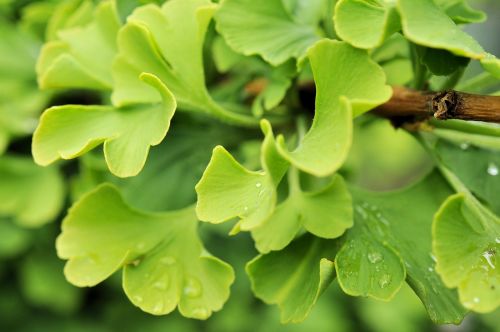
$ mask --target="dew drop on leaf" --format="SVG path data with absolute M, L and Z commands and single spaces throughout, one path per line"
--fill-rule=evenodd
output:
M 209 316 L 209 312 L 206 308 L 200 307 L 196 308 L 195 308 L 192 313 L 193 317 L 200 319 L 205 319 Z
M 382 289 L 390 285 L 391 281 L 391 276 L 389 274 L 385 274 L 383 275 L 382 275 L 378 282 L 379 285 Z
M 201 284 L 197 279 L 193 277 L 189 277 L 186 282 L 183 290 L 185 295 L 192 298 L 198 297 L 200 296 L 202 292 L 202 288 Z
M 262 183 L 258 182 L 256 184 L 257 189 L 258 188 L 262 187 Z
M 175 264 L 176 262 L 175 258 L 174 258 L 170 256 L 166 256 L 160 259 L 161 263 L 163 263 L 165 265 L 169 266 Z
M 464 142 L 460 144 L 460 148 L 463 150 L 467 150 L 470 146 L 471 145 L 467 142 Z
M 485 259 L 489 266 L 493 269 L 495 269 L 495 265 L 493 263 L 492 258 L 495 254 L 495 252 L 491 249 L 486 251 L 482 254 L 482 255 Z
M 367 257 L 370 262 L 370 263 L 374 264 L 378 263 L 383 260 L 383 256 L 380 252 L 374 251 L 369 253 L 368 253 Z
M 158 314 L 159 314 L 164 310 L 164 306 L 163 302 L 158 302 L 158 304 L 157 302 L 153 308 L 153 313 Z
M 497 176 L 499 173 L 499 169 L 497 165 L 495 163 L 491 162 L 491 164 L 490 162 L 487 169 L 487 173 L 492 176 Z
M 474 303 L 479 303 L 480 301 L 481 300 L 477 297 L 473 298 L 473 300 Z
M 161 280 L 154 282 L 153 286 L 155 289 L 162 290 L 166 290 L 168 287 L 168 278 L 165 276 L 163 280 Z

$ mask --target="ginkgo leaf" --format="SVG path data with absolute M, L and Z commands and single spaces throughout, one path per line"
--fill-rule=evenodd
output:
M 476 10 L 470 7 L 466 0 L 435 0 L 435 3 L 441 8 L 445 10 L 446 14 L 452 18 L 457 24 L 464 23 L 477 23 L 482 22 L 487 18 L 484 12 Z
M 211 114 L 229 122 L 235 122 L 247 125 L 257 125 L 258 121 L 250 116 L 241 114 L 227 110 L 215 102 L 208 93 L 205 83 L 203 61 L 202 57 L 205 34 L 215 9 L 216 5 L 207 0 L 174 0 L 165 3 L 161 8 L 155 5 L 149 5 L 138 7 L 128 18 L 128 22 L 120 31 L 118 35 L 118 55 L 113 64 L 113 76 L 115 83 L 112 99 L 115 105 L 120 106 L 137 103 L 157 101 L 159 97 L 141 84 L 138 75 L 143 72 L 149 72 L 154 74 L 166 84 L 176 98 L 180 108 L 195 111 Z
M 126 204 L 115 187 L 105 183 L 84 196 L 71 208 L 62 225 L 62 234 L 58 237 L 56 245 L 59 257 L 68 260 L 65 269 L 65 275 L 70 282 L 80 287 L 93 286 L 101 282 L 123 267 L 123 287 L 130 300 L 144 311 L 156 315 L 168 314 L 178 307 L 181 314 L 187 317 L 206 320 L 214 311 L 220 310 L 229 295 L 229 287 L 234 279 L 234 272 L 229 265 L 209 254 L 203 247 L 197 235 L 197 220 L 193 208 L 153 214 L 135 210 Z
M 354 48 L 346 43 L 329 40 L 322 40 L 308 51 L 308 55 L 314 76 L 316 87 L 316 112 L 311 129 L 305 136 L 294 151 L 289 152 L 282 137 L 277 138 L 280 153 L 295 166 L 301 170 L 316 176 L 326 176 L 332 174 L 341 167 L 346 158 L 350 148 L 352 139 L 352 117 L 358 116 L 384 102 L 388 100 L 392 93 L 392 89 L 385 84 L 385 75 L 382 69 L 374 62 L 370 58 L 367 52 Z
M 224 0 L 215 16 L 217 30 L 225 39 L 229 46 L 238 52 L 248 56 L 257 54 L 272 65 L 277 66 L 292 58 L 301 58 L 309 47 L 320 38 L 313 27 L 294 19 L 286 9 L 281 0 Z
M 261 124 L 265 137 L 261 149 L 261 159 L 262 171 L 250 171 L 237 162 L 223 147 L 219 146 L 215 148 L 210 162 L 196 188 L 198 198 L 196 210 L 199 220 L 215 223 L 221 223 L 236 218 L 240 218 L 239 229 L 244 230 L 249 230 L 259 225 L 273 212 L 277 199 L 276 189 L 288 167 L 288 163 L 278 154 L 270 123 L 264 120 Z
M 333 262 L 337 247 L 333 241 L 320 239 L 310 235 L 306 235 L 293 242 L 283 250 L 258 256 L 246 265 L 246 270 L 252 283 L 252 288 L 256 296 L 269 304 L 276 304 L 280 307 L 282 323 L 292 322 L 297 323 L 302 321 L 306 318 L 319 297 L 336 275 Z
M 344 40 L 354 46 L 360 48 L 368 49 L 380 46 L 385 39 L 394 33 L 400 30 L 400 18 L 393 2 L 377 0 L 339 0 L 336 5 L 334 18 L 335 28 L 338 35 Z
M 62 178 L 57 169 L 53 167 L 45 168 L 40 167 L 34 164 L 30 158 L 25 158 L 9 156 L 2 156 L 0 160 L 0 217 L 11 217 L 16 223 L 25 227 L 38 227 L 55 219 L 63 206 L 65 190 Z
M 483 201 L 495 214 L 500 214 L 500 201 L 498 198 L 498 193 L 500 189 L 500 177 L 499 173 L 500 165 L 500 149 L 495 150 L 491 149 L 495 143 L 496 147 L 500 147 L 500 137 L 496 136 L 480 135 L 475 135 L 480 137 L 476 139 L 470 135 L 464 135 L 462 139 L 454 144 L 441 140 L 437 142 L 434 148 L 444 166 L 454 173 L 466 187 Z M 477 147 L 477 140 L 480 139 L 483 144 L 488 137 L 489 149 L 481 148 Z
M 297 234 L 303 226 L 309 232 L 321 238 L 336 238 L 342 235 L 353 223 L 352 199 L 342 178 L 340 175 L 336 175 L 330 184 L 324 188 L 316 192 L 304 192 L 300 190 L 295 190 L 290 192 L 288 198 L 278 206 L 270 217 L 263 223 L 252 231 L 252 237 L 254 238 L 257 249 L 262 253 L 266 253 L 272 250 L 280 250 L 287 246 Z
M 500 306 L 500 271 L 497 267 L 500 261 L 497 257 L 500 253 L 500 218 L 486 209 L 472 197 L 461 193 L 450 197 L 443 204 L 435 216 L 433 227 L 433 251 L 437 259 L 436 268 L 446 285 L 451 288 L 458 287 L 461 302 L 468 309 L 483 313 L 492 311 Z
M 50 41 L 58 38 L 57 34 L 61 30 L 65 30 L 69 28 L 86 25 L 92 21 L 94 11 L 95 7 L 91 0 L 71 0 L 62 2 L 56 7 L 47 24 L 46 33 L 46 39 Z
M 93 19 L 88 25 L 73 27 L 58 32 L 58 39 L 46 43 L 42 49 L 37 65 L 38 82 L 41 88 L 62 88 L 111 89 L 113 85 L 111 73 L 111 66 L 116 53 L 116 37 L 121 24 L 114 0 L 102 1 L 95 10 Z
M 426 308 L 431 319 L 438 323 L 459 323 L 463 318 L 466 311 L 461 305 L 456 292 L 446 287 L 436 272 L 431 249 L 431 228 L 433 216 L 441 204 L 451 193 L 450 188 L 440 175 L 432 173 L 424 179 L 406 189 L 382 194 L 351 188 L 355 204 L 355 225 L 346 235 L 346 241 L 335 258 L 335 262 L 340 285 L 348 294 L 359 295 L 367 295 L 375 298 L 388 300 L 392 298 L 401 286 L 406 276 L 406 280 L 420 298 Z
M 44 166 L 52 163 L 58 159 L 71 159 L 77 157 L 104 142 L 104 152 L 109 169 L 117 176 L 124 177 L 136 175 L 144 166 L 150 146 L 158 145 L 163 139 L 167 133 L 176 108 L 176 103 L 174 97 L 163 83 L 156 76 L 149 74 L 142 74 L 141 79 L 156 90 L 162 98 L 162 102 L 157 104 L 141 104 L 117 109 L 110 106 L 86 106 L 70 105 L 53 107 L 44 112 L 39 125 L 34 134 L 32 152 L 36 163 Z
M 457 55 L 477 59 L 484 57 L 484 51 L 480 45 L 469 35 L 461 30 L 432 0 L 424 0 L 416 2 L 411 0 L 398 0 L 398 8 L 401 14 L 403 31 L 405 36 L 413 42 L 417 44 L 434 48 L 447 50 Z

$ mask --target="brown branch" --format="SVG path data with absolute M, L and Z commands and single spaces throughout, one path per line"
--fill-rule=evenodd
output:
M 386 103 L 376 108 L 374 112 L 382 116 L 391 118 L 406 117 L 426 118 L 433 115 L 438 120 L 454 119 L 471 120 L 500 123 L 500 97 L 469 94 L 452 90 L 435 93 L 426 93 L 401 87 L 393 87 L 393 97 Z
M 373 110 L 378 115 L 392 119 L 396 123 L 403 123 L 414 120 L 424 120 L 432 116 L 440 120 L 454 119 L 471 120 L 500 123 L 500 96 L 490 96 L 471 94 L 451 90 L 438 93 L 418 91 L 403 87 L 393 87 L 393 95 L 389 101 Z M 314 112 L 315 88 L 314 81 L 308 81 L 298 85 L 298 92 L 302 107 Z M 263 90 L 267 84 L 265 80 L 257 79 L 247 85 L 245 91 L 251 96 L 255 96 Z

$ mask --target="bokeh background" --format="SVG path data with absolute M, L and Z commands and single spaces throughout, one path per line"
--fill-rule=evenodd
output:
M 0 202 L 0 331 L 215 331 L 219 332 L 228 331 L 373 331 L 377 332 L 448 331 L 500 331 L 500 311 L 485 315 L 470 314 L 460 326 L 435 326 L 430 322 L 422 305 L 409 287 L 403 288 L 393 301 L 386 303 L 343 295 L 335 281 L 320 299 L 308 319 L 300 325 L 280 325 L 277 307 L 265 305 L 252 295 L 244 270 L 244 264 L 256 255 L 251 239 L 247 236 L 227 237 L 228 228 L 201 225 L 200 231 L 208 249 L 235 267 L 237 275 L 230 299 L 221 312 L 215 314 L 207 321 L 187 320 L 176 313 L 166 316 L 156 317 L 143 313 L 129 302 L 122 291 L 120 273 L 92 289 L 77 289 L 65 281 L 62 271 L 64 263 L 57 258 L 54 244 L 64 212 L 45 226 L 21 225 L 12 217 L 6 217 L 8 209 Z M 34 68 L 38 51 L 47 35 L 47 19 L 59 1 L 0 0 L 0 201 L 6 201 L 15 190 L 33 190 L 28 187 L 19 189 L 19 182 L 10 181 L 19 167 L 31 163 L 30 159 L 23 159 L 23 165 L 13 167 L 11 161 L 7 162 L 5 156 L 28 156 L 30 152 L 30 132 L 34 129 L 40 112 L 48 105 L 98 102 L 101 97 L 84 92 L 58 93 L 40 93 L 37 89 Z M 365 187 L 382 190 L 401 186 L 431 167 L 422 150 L 408 134 L 394 129 L 387 121 L 367 121 L 362 124 L 363 130 L 356 133 L 356 139 L 347 169 L 351 180 Z M 469 2 L 474 8 L 483 9 L 488 15 L 488 21 L 466 28 L 485 48 L 500 57 L 500 0 L 475 0 Z M 81 176 L 66 184 L 75 198 L 85 185 Z M 78 172 L 78 165 L 70 163 L 63 167 L 64 176 L 69 179 Z M 140 1 L 118 0 L 124 12 Z M 163 188 L 159 199 L 175 195 L 175 186 L 170 190 Z M 465 75 L 471 77 L 481 69 L 472 65 Z M 149 186 L 149 197 L 155 197 L 155 192 L 159 187 Z M 374 174 L 391 174 L 379 181 Z M 100 164 L 89 156 L 85 162 Z M 70 205 L 71 197 L 65 204 Z

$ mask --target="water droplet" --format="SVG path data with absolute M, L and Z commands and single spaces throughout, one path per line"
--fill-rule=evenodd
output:
M 176 262 L 175 258 L 174 258 L 170 256 L 166 256 L 160 259 L 161 263 L 162 263 L 168 266 L 175 264 Z
M 249 206 L 244 206 L 243 210 L 246 212 L 247 212 L 249 208 L 247 207 Z
M 255 186 L 258 188 L 262 187 L 262 183 L 258 182 L 257 182 Z
M 466 150 L 470 147 L 470 143 L 466 142 L 464 142 L 460 144 L 460 147 L 462 150 Z
M 434 262 L 437 262 L 437 260 L 436 256 L 432 253 L 429 254 L 431 258 Z
M 374 251 L 369 253 L 368 254 L 367 256 L 369 261 L 373 264 L 375 264 L 383 260 L 383 256 L 380 252 Z
M 196 308 L 192 311 L 192 316 L 195 318 L 201 319 L 205 319 L 209 316 L 209 312 L 206 308 L 200 307 Z
M 200 296 L 202 292 L 202 287 L 200 283 L 197 279 L 193 277 L 189 277 L 186 282 L 184 288 L 184 294 L 189 297 L 195 298 Z
M 366 220 L 368 216 L 366 212 L 361 206 L 357 205 L 356 208 L 356 210 L 364 220 Z
M 473 300 L 474 303 L 479 303 L 480 301 L 481 300 L 477 297 L 474 297 Z
M 166 290 L 168 286 L 168 280 L 166 277 L 164 280 L 160 280 L 155 282 L 153 285 L 153 287 L 159 290 Z
M 500 237 L 496 237 L 495 242 L 498 244 L 500 244 Z
M 163 302 L 158 302 L 158 304 L 157 302 L 153 308 L 153 313 L 156 314 L 161 314 L 163 312 L 164 308 Z
M 385 274 L 379 279 L 378 283 L 380 287 L 382 289 L 388 286 L 391 282 L 391 276 L 389 274 Z
M 486 250 L 482 255 L 485 259 L 490 267 L 493 269 L 495 269 L 495 264 L 494 266 L 493 262 L 491 258 L 495 255 L 495 252 L 492 250 Z
M 137 295 L 136 297 L 135 295 L 133 299 L 138 303 L 142 303 L 143 301 L 143 300 L 142 296 Z
M 434 268 L 433 267 L 429 267 L 428 270 L 430 272 L 434 272 Z
M 487 173 L 492 176 L 497 176 L 499 173 L 499 169 L 497 165 L 495 163 L 491 162 L 491 164 L 490 162 L 487 169 Z

